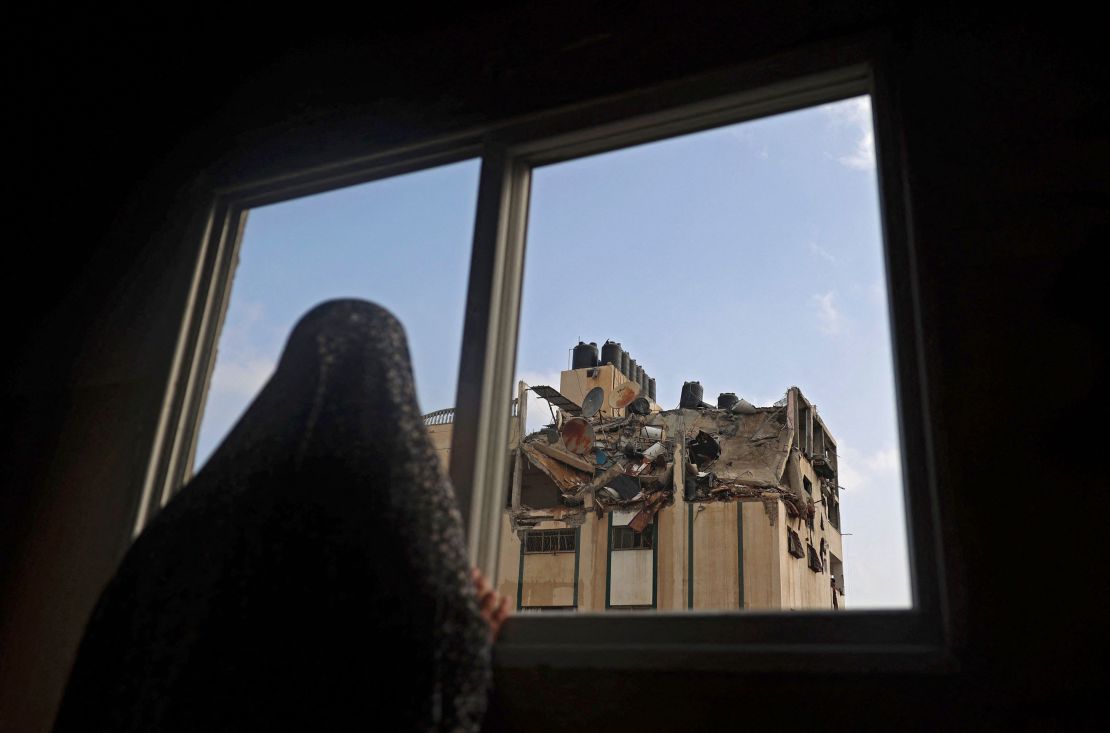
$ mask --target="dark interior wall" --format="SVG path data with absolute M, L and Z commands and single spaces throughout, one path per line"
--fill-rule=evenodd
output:
M 1098 292 L 1095 245 L 1107 241 L 1108 110 L 1105 72 L 1094 33 L 1049 17 L 1005 17 L 861 1 L 823 9 L 789 1 L 761 7 L 709 1 L 696 8 L 578 3 L 438 14 L 396 11 L 345 37 L 304 22 L 285 30 L 246 25 L 231 32 L 203 17 L 167 17 L 146 27 L 103 15 L 29 21 L 9 50 L 10 109 L 20 131 L 10 139 L 19 163 L 10 198 L 17 227 L 3 279 L 10 353 L 4 362 L 4 484 L 0 509 L 0 730 L 47 730 L 87 614 L 122 552 L 156 421 L 191 271 L 188 237 L 204 177 L 233 178 L 327 158 L 370 144 L 388 144 L 645 86 L 854 34 L 881 31 L 893 40 L 888 64 L 898 105 L 913 230 L 919 257 L 926 365 L 941 484 L 940 518 L 958 664 L 953 672 L 924 675 L 814 674 L 751 678 L 658 672 L 650 676 L 592 670 L 569 675 L 541 669 L 500 678 L 490 725 L 508 731 L 573 721 L 587 730 L 618 723 L 660 730 L 735 719 L 726 708 L 744 694 L 770 695 L 777 704 L 744 706 L 745 720 L 791 727 L 933 727 L 960 718 L 992 727 L 1083 721 L 1093 700 L 1097 653 L 1106 640 L 1094 594 L 1095 532 L 1076 531 L 1075 517 L 1098 511 L 1104 481 L 1074 439 L 1074 415 L 1085 415 L 1105 363 L 1105 345 L 1094 336 L 1098 308 L 1083 307 L 1083 295 Z

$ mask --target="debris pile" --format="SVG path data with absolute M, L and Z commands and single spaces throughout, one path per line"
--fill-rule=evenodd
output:
M 684 407 L 662 411 L 632 390 L 616 390 L 610 403 L 626 412 L 620 417 L 604 416 L 598 398 L 588 394 L 578 414 L 560 411 L 558 423 L 521 438 L 518 450 L 531 466 L 546 476 L 557 490 L 552 506 L 531 506 L 518 499 L 512 512 L 513 527 L 518 531 L 553 517 L 575 525 L 590 510 L 600 517 L 613 510 L 637 511 L 629 526 L 641 532 L 661 508 L 674 504 L 676 494 L 691 502 L 763 500 L 772 524 L 775 518 L 769 504 L 781 498 L 789 516 L 811 522 L 815 512 L 814 500 L 803 489 L 797 448 L 793 447 L 793 430 L 787 418 L 785 404 L 759 408 L 731 395 L 718 408 L 703 402 L 700 385 L 689 382 L 684 387 Z M 536 389 L 542 397 L 551 388 Z

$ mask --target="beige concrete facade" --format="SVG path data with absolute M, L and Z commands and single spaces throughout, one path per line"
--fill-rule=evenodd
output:
M 652 550 L 610 550 L 608 517 L 590 513 L 578 530 L 576 552 L 522 553 L 520 540 L 511 530 L 508 512 L 504 514 L 496 588 L 524 608 L 573 606 L 579 611 L 599 611 L 622 606 L 649 606 L 663 611 L 700 610 L 785 610 L 833 609 L 830 564 L 827 558 L 820 572 L 809 568 L 808 549 L 810 543 L 819 551 L 820 539 L 830 533 L 814 532 L 812 544 L 804 523 L 786 522 L 788 514 L 785 505 L 778 500 L 766 505 L 762 500 L 712 503 L 678 502 L 657 512 Z M 788 553 L 787 528 L 797 531 L 808 557 L 797 558 Z M 554 521 L 539 523 L 533 531 L 568 528 L 568 523 Z M 576 561 L 578 596 L 574 597 Z M 838 607 L 844 608 L 843 596 L 838 597 Z
M 428 433 L 441 465 L 442 469 L 446 472 L 449 466 L 453 428 L 453 424 L 448 423 L 444 424 L 426 425 Z
M 589 369 L 565 370 L 561 372 L 559 392 L 563 395 L 577 404 L 581 404 L 588 392 L 596 387 L 601 387 L 607 397 L 615 390 L 629 380 L 616 368 L 609 364 Z M 625 410 L 612 407 L 607 399 L 599 414 L 605 417 L 617 418 L 623 415 Z M 660 407 L 653 401 L 649 401 L 652 411 L 658 411 Z

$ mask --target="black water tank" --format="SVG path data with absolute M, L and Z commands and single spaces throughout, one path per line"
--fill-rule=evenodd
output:
M 648 377 L 646 371 L 641 367 L 639 371 L 639 383 L 641 387 L 641 394 L 646 396 L 647 390 L 647 381 Z
M 629 377 L 629 371 L 630 357 L 627 351 L 622 351 L 621 357 L 620 368 L 621 373 L 627 378 Z
M 684 383 L 681 392 L 680 403 L 680 407 L 690 409 L 697 408 L 702 406 L 703 388 L 699 381 L 693 381 Z
M 727 392 L 725 393 L 720 393 L 717 402 L 717 407 L 720 409 L 729 409 L 739 401 L 738 397 L 735 393 Z
M 601 350 L 601 364 L 611 364 L 619 370 L 621 365 L 623 350 L 619 342 L 614 342 L 607 339 Z
M 588 344 L 580 342 L 574 347 L 572 361 L 572 369 L 592 368 L 597 365 L 598 357 L 597 347 L 595 343 Z
M 635 359 L 630 358 L 629 365 L 629 369 L 627 375 L 626 375 L 629 380 L 638 383 L 637 373 L 638 365 Z
M 650 400 L 655 401 L 656 399 L 656 382 L 655 378 L 648 378 L 648 396 Z

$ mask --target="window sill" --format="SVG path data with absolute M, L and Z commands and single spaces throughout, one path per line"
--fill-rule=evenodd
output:
M 512 617 L 506 622 L 494 651 L 494 666 L 499 669 L 546 667 L 565 669 L 660 669 L 717 672 L 765 672 L 788 671 L 864 673 L 887 672 L 944 673 L 955 670 L 954 658 L 938 637 L 930 642 L 929 618 L 915 611 L 753 612 L 644 613 L 614 609 L 604 613 L 554 612 L 543 617 Z

